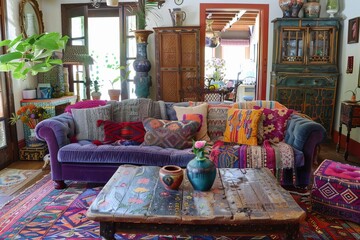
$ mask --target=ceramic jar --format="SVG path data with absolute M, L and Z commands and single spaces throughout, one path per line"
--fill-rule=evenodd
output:
M 167 190 L 174 190 L 178 189 L 181 184 L 183 180 L 183 170 L 179 166 L 173 165 L 165 165 L 167 166 L 163 166 L 159 171 L 159 177 L 161 182 Z
M 187 166 L 186 170 L 187 176 L 190 182 L 194 189 L 195 190 L 202 191 L 206 191 L 210 190 L 214 182 L 216 175 L 216 167 L 214 163 L 210 160 L 207 158 L 203 157 L 199 157 L 197 156 L 188 163 Z
M 307 18 L 319 18 L 320 14 L 321 6 L 319 2 L 308 2 L 304 4 L 304 17 Z
M 333 18 L 335 13 L 337 13 L 339 10 L 339 1 L 337 0 L 328 0 L 327 3 L 326 8 L 326 12 L 330 14 L 329 18 Z
M 283 16 L 284 18 L 288 18 L 292 17 L 293 18 L 297 18 L 300 10 L 303 6 L 304 2 L 304 0 L 279 0 L 279 5 L 280 7 L 283 12 Z

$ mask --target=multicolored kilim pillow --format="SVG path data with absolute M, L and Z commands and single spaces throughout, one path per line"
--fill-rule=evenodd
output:
M 145 130 L 142 122 L 138 121 L 134 122 L 121 122 L 117 123 L 112 121 L 106 120 L 108 121 L 98 120 L 97 122 L 98 126 L 104 125 L 104 134 L 105 132 L 104 142 L 114 142 L 118 140 L 129 140 L 134 142 L 141 143 L 144 141 Z
M 276 143 L 283 141 L 285 134 L 287 122 L 289 118 L 293 111 L 294 110 L 288 109 L 273 109 L 263 108 L 263 114 L 265 117 L 263 123 L 264 139 Z M 254 107 L 254 109 L 259 109 L 259 107 Z
M 165 148 L 174 148 L 179 149 L 190 148 L 192 145 L 192 141 L 201 123 L 194 121 L 187 121 L 189 120 L 181 121 L 177 121 L 163 120 L 151 118 L 147 118 L 143 120 L 143 124 L 146 132 L 143 145 L 152 145 L 159 146 Z
M 232 108 L 228 110 L 228 115 L 226 125 L 226 129 L 224 135 L 224 142 L 231 142 L 241 144 L 253 145 L 258 145 L 257 139 L 258 123 L 261 117 L 262 113 L 261 109 L 257 110 L 253 109 L 238 109 Z
M 228 111 L 231 107 L 231 105 L 229 104 L 209 104 L 208 107 L 208 134 L 211 140 L 211 141 L 222 140 L 226 129 L 226 123 L 228 112 Z

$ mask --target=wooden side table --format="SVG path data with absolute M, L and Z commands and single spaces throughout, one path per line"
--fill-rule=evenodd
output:
M 347 129 L 346 146 L 344 155 L 344 159 L 347 160 L 348 156 L 348 145 L 350 138 L 350 133 L 352 128 L 360 127 L 360 104 L 357 102 L 353 102 L 345 101 L 341 103 L 341 113 L 340 118 L 339 131 L 338 142 L 336 147 L 336 151 L 339 152 L 341 139 L 342 131 L 342 124 L 346 125 Z

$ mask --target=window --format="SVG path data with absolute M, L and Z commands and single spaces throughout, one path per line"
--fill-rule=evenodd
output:
M 135 88 L 133 79 L 135 75 L 132 64 L 136 57 L 136 44 L 135 37 L 131 30 L 136 29 L 136 16 L 131 14 L 128 10 L 130 5 L 133 7 L 132 3 L 123 3 L 117 8 L 110 8 L 103 5 L 96 9 L 87 5 L 73 4 L 67 4 L 61 9 L 67 9 L 63 21 L 70 23 L 65 30 L 63 27 L 63 34 L 70 33 L 71 45 L 85 45 L 88 49 L 88 54 L 94 59 L 93 63 L 89 65 L 89 69 L 88 73 L 82 66 L 72 66 L 73 73 L 69 72 L 70 84 L 74 84 L 74 92 L 80 94 L 80 99 L 85 98 L 90 98 L 90 92 L 93 91 L 90 83 L 97 80 L 100 85 L 101 99 L 108 100 L 109 98 L 107 91 L 112 88 L 121 89 L 121 93 L 122 99 L 131 98 L 137 98 L 134 92 Z M 112 68 L 109 65 L 120 66 L 127 66 L 131 73 L 129 77 L 126 81 L 116 81 L 112 87 L 112 80 L 121 75 L 121 70 Z M 68 8 L 72 9 L 73 13 L 69 13 Z M 108 30 L 110 25 L 111 31 Z M 83 11 L 80 15 L 81 10 Z

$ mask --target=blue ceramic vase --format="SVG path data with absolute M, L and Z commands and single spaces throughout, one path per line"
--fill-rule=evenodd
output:
M 187 166 L 186 170 L 187 176 L 190 182 L 194 189 L 195 190 L 202 191 L 206 191 L 210 190 L 214 182 L 216 175 L 216 167 L 214 163 L 212 161 L 205 157 L 201 154 L 198 155 L 200 156 L 197 156 L 188 163 Z

